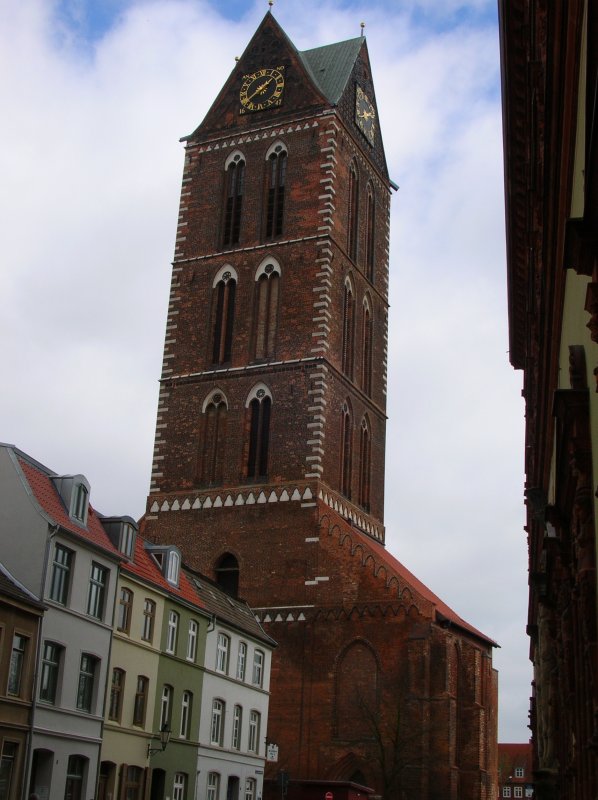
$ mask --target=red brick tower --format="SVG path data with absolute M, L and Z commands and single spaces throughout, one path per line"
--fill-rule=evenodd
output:
M 365 38 L 359 38 L 299 53 L 268 12 L 201 125 L 186 140 L 186 154 L 163 365 L 152 478 L 144 526 L 147 537 L 180 545 L 188 562 L 252 604 L 279 645 L 273 667 L 268 738 L 279 745 L 279 762 L 270 771 L 287 770 L 292 779 L 357 780 L 387 797 L 489 798 L 496 782 L 496 686 L 491 657 L 492 643 L 447 607 L 385 550 L 383 521 L 389 208 L 390 189 Z

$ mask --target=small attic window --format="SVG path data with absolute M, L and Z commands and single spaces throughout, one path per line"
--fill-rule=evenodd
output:
M 135 544 L 138 527 L 134 520 L 129 516 L 120 516 L 118 517 L 102 517 L 101 522 L 111 542 L 116 549 L 130 560 L 134 559 Z
M 120 547 L 120 551 L 129 558 L 132 558 L 133 554 L 135 538 L 135 529 L 131 524 L 125 523 L 122 526 Z
M 85 524 L 87 519 L 89 492 L 87 487 L 83 483 L 79 483 L 74 486 L 72 495 L 71 516 Z
M 180 568 L 180 556 L 177 550 L 170 550 L 168 554 L 167 571 L 166 577 L 169 583 L 176 585 L 178 585 Z

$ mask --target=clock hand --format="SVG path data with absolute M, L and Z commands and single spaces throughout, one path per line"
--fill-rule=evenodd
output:
M 252 94 L 247 97 L 248 102 L 257 95 L 262 93 L 273 79 L 274 78 L 270 77 L 264 83 L 260 84 Z

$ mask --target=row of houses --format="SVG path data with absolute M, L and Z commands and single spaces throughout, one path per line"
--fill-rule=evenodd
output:
M 89 503 L 90 485 L 83 475 L 59 476 L 12 445 L 0 445 L 0 799 L 21 800 L 34 793 L 41 800 L 196 800 L 260 800 L 265 762 L 271 656 L 274 645 L 246 605 L 212 582 L 184 566 L 179 549 L 145 541 L 132 517 L 103 517 Z

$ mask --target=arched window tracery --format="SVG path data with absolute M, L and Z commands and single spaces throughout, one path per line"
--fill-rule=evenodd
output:
M 345 401 L 342 406 L 341 413 L 341 453 L 340 476 L 340 492 L 351 500 L 352 455 L 352 419 L 351 408 L 349 402 Z
M 365 236 L 366 234 L 365 248 L 366 274 L 369 281 L 373 283 L 375 272 L 375 214 L 376 208 L 374 188 L 369 183 L 367 191 L 366 216 Z
M 369 299 L 365 297 L 363 304 L 362 346 L 362 354 L 361 385 L 364 392 L 371 397 L 372 369 L 373 331 L 372 317 Z
M 348 214 L 348 251 L 350 258 L 355 262 L 357 258 L 359 218 L 359 178 L 356 163 L 353 161 L 350 166 L 349 171 L 349 191 Z
M 266 155 L 266 174 L 267 178 L 266 191 L 266 216 L 265 235 L 268 240 L 282 235 L 284 211 L 286 179 L 288 155 L 286 146 L 278 140 L 269 149 Z
M 247 398 L 246 407 L 249 412 L 249 437 L 247 463 L 247 480 L 260 480 L 267 477 L 268 469 L 268 458 L 272 399 L 269 389 L 261 383 L 255 386 Z
M 226 439 L 227 414 L 228 406 L 226 396 L 218 389 L 214 389 L 205 399 L 202 407 L 203 421 L 203 431 L 200 448 L 199 467 L 199 481 L 204 484 L 216 484 L 222 481 L 222 471 L 224 459 L 223 444 Z
M 275 352 L 277 328 L 278 303 L 281 271 L 280 266 L 275 259 L 270 258 L 264 260 L 257 270 L 255 275 L 256 287 L 254 336 L 254 358 L 259 359 L 271 358 Z
M 359 475 L 359 496 L 358 501 L 360 506 L 366 511 L 370 510 L 371 459 L 371 437 L 369 423 L 365 416 L 361 422 L 360 433 Z
M 343 323 L 342 346 L 342 371 L 348 378 L 353 379 L 354 352 L 354 311 L 355 305 L 353 285 L 349 277 L 345 280 L 343 300 Z
M 225 247 L 239 243 L 241 217 L 243 201 L 245 178 L 245 160 L 243 154 L 237 150 L 230 154 L 225 163 L 225 202 L 222 240 Z
M 231 266 L 224 266 L 217 274 L 214 280 L 213 313 L 212 364 L 222 364 L 230 362 L 232 351 L 232 341 L 237 281 L 237 273 Z

